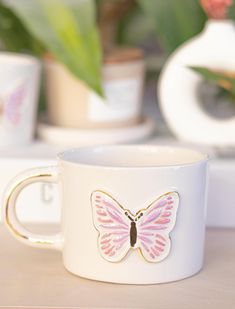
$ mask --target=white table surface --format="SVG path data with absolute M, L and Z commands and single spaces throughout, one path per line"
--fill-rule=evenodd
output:
M 204 268 L 199 274 L 184 280 L 168 284 L 140 286 L 111 284 L 87 280 L 75 276 L 67 272 L 62 265 L 62 257 L 60 252 L 30 248 L 18 242 L 1 225 L 0 233 L 0 308 L 24 308 L 28 309 L 43 308 L 139 308 L 146 309 L 150 308 L 169 309 L 217 309 L 235 309 L 235 230 L 229 229 L 211 229 L 207 231 L 205 262 Z M 47 226 L 46 230 L 53 230 L 56 228 Z

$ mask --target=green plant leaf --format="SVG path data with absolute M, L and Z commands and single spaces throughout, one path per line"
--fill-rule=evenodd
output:
M 46 48 L 62 63 L 67 67 L 74 76 L 83 81 L 98 94 L 103 96 L 101 69 L 102 64 L 100 43 L 98 33 L 96 26 L 95 13 L 95 4 L 93 0 L 19 0 L 4 0 L 6 5 L 19 17 L 28 30 L 34 36 L 43 43 Z
M 24 26 L 20 20 L 10 9 L 3 5 L 2 1 L 0 1 L 0 40 L 5 50 L 13 52 L 23 52 L 30 53 L 37 56 L 43 54 L 44 50 L 43 46 L 36 40 L 30 34 Z
M 200 75 L 207 81 L 215 84 L 221 88 L 225 89 L 228 92 L 234 97 L 235 95 L 235 72 L 227 72 L 216 70 L 209 69 L 204 67 L 196 66 L 190 66 L 189 68 Z
M 229 18 L 234 19 L 235 19 L 235 3 L 233 0 L 233 3 L 229 9 L 228 14 Z
M 154 24 L 155 32 L 156 32 L 166 51 L 169 53 L 176 49 L 182 43 L 187 40 L 201 31 L 203 27 L 206 20 L 206 17 L 199 4 L 199 1 L 195 0 L 137 0 L 139 5 L 145 13 L 147 17 L 151 19 Z

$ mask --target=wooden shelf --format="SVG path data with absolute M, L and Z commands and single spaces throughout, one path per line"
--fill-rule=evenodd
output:
M 1 226 L 0 231 L 0 308 L 38 308 L 131 308 L 190 309 L 199 309 L 234 308 L 235 304 L 235 230 L 229 229 L 211 229 L 207 231 L 205 265 L 203 270 L 193 277 L 180 281 L 168 284 L 143 286 L 110 284 L 92 281 L 77 277 L 67 272 L 62 265 L 62 257 L 60 252 L 30 248 L 16 241 L 8 232 L 5 227 Z M 45 231 L 54 231 L 55 226 L 48 226 Z

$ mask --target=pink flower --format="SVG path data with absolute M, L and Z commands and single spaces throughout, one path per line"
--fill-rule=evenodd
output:
M 225 19 L 227 16 L 228 10 L 231 5 L 232 7 L 233 1 L 234 0 L 200 0 L 200 2 L 204 10 L 205 11 L 209 18 L 216 19 Z

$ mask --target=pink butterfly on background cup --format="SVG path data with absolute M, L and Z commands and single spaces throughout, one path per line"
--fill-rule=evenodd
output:
M 145 209 L 142 209 L 133 214 L 129 210 L 125 209 L 114 199 L 109 195 L 101 191 L 94 191 L 91 198 L 93 211 L 93 219 L 95 227 L 99 231 L 98 242 L 98 246 L 102 257 L 109 262 L 119 262 L 126 256 L 130 249 L 138 249 L 147 262 L 159 262 L 166 258 L 170 252 L 171 242 L 169 234 L 173 229 L 176 221 L 176 217 L 179 201 L 179 196 L 177 192 L 170 192 L 163 195 L 156 200 Z
M 26 92 L 26 83 L 21 82 L 5 95 L 4 104 L 4 111 L 3 113 L 8 122 L 13 125 L 16 126 L 20 123 L 21 117 L 21 108 L 22 108 Z

